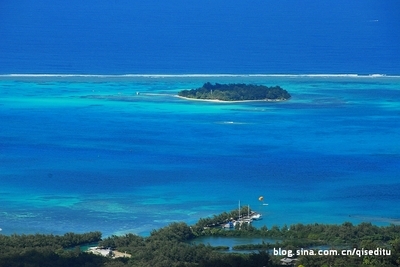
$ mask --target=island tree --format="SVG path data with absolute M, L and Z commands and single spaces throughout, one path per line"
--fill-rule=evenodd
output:
M 212 84 L 208 82 L 201 87 L 196 89 L 187 90 L 183 90 L 178 93 L 179 96 L 187 98 L 211 100 L 232 101 L 260 100 L 288 100 L 291 96 L 287 91 L 283 89 L 279 86 L 274 86 L 270 87 L 262 85 L 248 84 L 237 83 L 233 84 L 220 84 L 218 83 Z

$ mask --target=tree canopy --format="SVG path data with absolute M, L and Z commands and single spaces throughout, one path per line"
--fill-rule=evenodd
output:
M 291 96 L 287 91 L 283 89 L 279 86 L 274 86 L 270 87 L 262 85 L 248 84 L 239 83 L 231 84 L 220 84 L 218 83 L 212 84 L 208 82 L 201 87 L 196 89 L 187 90 L 183 90 L 178 93 L 179 96 L 188 98 L 199 99 L 217 100 L 226 101 L 235 101 L 258 100 L 272 100 L 276 101 L 281 100 L 288 100 Z
M 101 232 L 94 232 L 83 234 L 68 233 L 62 236 L 50 235 L 0 235 L 0 267 L 17 267 L 21 266 L 40 267 L 65 267 L 70 266 L 103 267 L 211 267 L 263 266 L 270 267 L 282 266 L 280 261 L 284 256 L 275 255 L 268 253 L 275 248 L 295 251 L 301 248 L 310 250 L 322 247 L 353 250 L 353 248 L 373 250 L 381 248 L 390 251 L 390 255 L 336 255 L 297 255 L 297 264 L 307 266 L 385 266 L 389 267 L 399 266 L 400 258 L 400 225 L 378 226 L 368 223 L 361 223 L 357 225 L 347 222 L 340 224 L 300 224 L 255 228 L 249 224 L 245 224 L 241 227 L 229 230 L 221 228 L 221 224 L 232 218 L 238 218 L 238 209 L 201 219 L 195 224 L 190 226 L 183 222 L 175 222 L 165 227 L 152 231 L 149 237 L 142 237 L 131 233 L 121 236 L 111 236 L 100 240 Z M 234 251 L 247 250 L 255 251 L 248 253 L 221 253 L 222 247 L 214 247 L 204 244 L 197 244 L 192 241 L 199 236 L 264 237 L 274 240 L 269 243 L 241 245 L 233 247 Z M 99 246 L 106 247 L 131 254 L 131 258 L 118 258 L 114 259 L 80 251 L 80 245 L 94 241 L 99 242 Z M 241 214 L 245 213 L 248 207 L 242 207 Z

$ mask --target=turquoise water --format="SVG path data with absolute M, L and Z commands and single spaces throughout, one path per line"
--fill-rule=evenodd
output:
M 297 223 L 333 223 L 370 221 L 377 224 L 399 223 L 399 208 L 396 204 L 400 198 L 399 130 L 400 126 L 400 78 L 387 76 L 303 76 L 299 75 L 277 76 L 195 76 L 191 75 L 153 76 L 4 76 L 0 77 L 0 202 L 0 227 L 3 234 L 22 233 L 52 233 L 102 231 L 105 236 L 130 232 L 146 235 L 152 230 L 176 221 L 195 222 L 200 218 L 237 208 L 238 200 L 264 215 L 264 219 L 256 224 L 270 226 Z M 239 82 L 278 85 L 292 93 L 292 99 L 286 102 L 214 103 L 185 100 L 174 97 L 179 90 L 198 87 L 207 82 Z M 269 205 L 264 207 L 257 199 L 262 194 Z
M 264 244 L 262 243 L 269 244 L 267 243 L 273 244 L 279 241 L 280 240 L 264 238 L 259 238 L 231 237 L 215 237 L 209 236 L 211 237 L 201 237 L 194 240 L 195 245 L 196 244 L 202 244 L 209 245 L 215 247 L 222 246 L 229 247 L 229 250 L 232 251 L 234 246 L 242 245 L 257 244 Z

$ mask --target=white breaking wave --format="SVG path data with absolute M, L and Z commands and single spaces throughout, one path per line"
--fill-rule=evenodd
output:
M 125 78 L 169 78 L 182 78 L 189 77 L 187 78 L 216 77 L 271 77 L 294 78 L 308 77 L 311 78 L 333 78 L 337 77 L 354 78 L 380 78 L 384 77 L 393 78 L 400 78 L 400 75 L 372 74 L 223 74 L 225 73 L 219 74 L 32 74 L 26 73 L 28 74 L 0 74 L 0 79 L 1 77 L 8 78 L 6 77 L 25 78 L 47 78 L 45 77 L 54 78 Z

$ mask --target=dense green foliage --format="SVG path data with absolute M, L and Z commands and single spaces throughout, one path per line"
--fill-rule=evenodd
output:
M 209 246 L 202 245 L 194 245 L 187 241 L 192 240 L 195 236 L 192 231 L 192 228 L 184 223 L 172 223 L 167 227 L 152 232 L 148 239 L 130 234 L 123 236 L 112 236 L 103 240 L 100 245 L 115 248 L 121 251 L 126 251 L 132 256 L 126 266 L 144 267 L 149 266 L 166 266 L 164 267 L 174 266 L 258 266 L 258 264 L 263 262 L 265 266 L 273 266 L 269 255 L 265 253 L 259 254 L 245 254 L 241 255 L 225 254 L 218 253 L 217 250 Z
M 346 222 L 341 225 L 317 224 L 294 224 L 289 227 L 285 225 L 283 227 L 273 226 L 270 229 L 265 226 L 260 228 L 256 228 L 251 225 L 243 224 L 241 231 L 228 231 L 219 227 L 209 228 L 202 228 L 197 225 L 204 220 L 200 219 L 198 223 L 192 228 L 199 231 L 195 233 L 199 236 L 254 237 L 262 237 L 280 240 L 291 240 L 294 242 L 301 242 L 306 239 L 305 245 L 350 245 L 355 244 L 361 241 L 366 241 L 371 240 L 385 244 L 391 240 L 400 239 L 400 225 L 392 225 L 379 227 L 370 223 L 363 223 L 356 225 Z M 308 244 L 317 240 L 317 243 Z
M 219 226 L 228 222 L 233 219 L 235 220 L 239 219 L 239 210 L 236 209 L 229 212 L 224 212 L 220 214 L 207 218 L 200 218 L 199 220 L 193 227 L 196 236 L 201 235 L 198 231 L 202 232 L 204 227 L 212 227 Z M 243 215 L 251 214 L 253 212 L 249 207 L 245 206 L 244 206 L 240 208 L 240 214 Z
M 101 241 L 101 232 L 92 232 L 84 234 L 67 233 L 63 236 L 38 234 L 34 235 L 12 235 L 10 236 L 0 235 L 0 267 L 28 266 L 36 267 L 69 266 L 78 266 L 95 267 L 100 266 L 105 263 L 105 258 L 86 253 L 82 253 L 78 245 Z M 76 247 L 70 251 L 65 249 Z
M 111 236 L 100 241 L 99 245 L 112 248 L 130 254 L 132 258 L 113 259 L 82 252 L 78 247 L 71 250 L 64 249 L 99 240 L 102 235 L 98 232 L 90 233 L 81 235 L 69 233 L 62 236 L 46 235 L 16 235 L 6 236 L 0 235 L 0 267 L 26 266 L 35 267 L 57 266 L 114 267 L 178 267 L 182 266 L 194 267 L 272 266 L 280 266 L 280 259 L 285 256 L 275 256 L 267 253 L 275 248 L 290 249 L 294 251 L 300 248 L 315 248 L 319 246 L 330 248 L 357 248 L 369 249 L 384 248 L 390 250 L 391 254 L 387 256 L 312 256 L 300 255 L 295 265 L 312 266 L 400 266 L 400 225 L 394 225 L 379 227 L 366 222 L 357 225 L 347 222 L 340 225 L 314 224 L 298 224 L 280 227 L 276 226 L 255 228 L 251 225 L 244 224 L 238 229 L 225 230 L 221 228 L 220 224 L 238 216 L 238 211 L 232 211 L 201 219 L 194 225 L 190 226 L 184 223 L 173 223 L 166 227 L 151 232 L 150 236 L 143 237 L 132 234 L 127 234 L 123 236 Z M 266 237 L 277 242 L 236 246 L 233 250 L 253 250 L 253 253 L 224 253 L 225 247 L 211 247 L 210 245 L 196 244 L 192 241 L 199 236 L 219 236 Z M 240 212 L 244 215 L 247 211 L 247 206 Z
M 297 265 L 310 266 L 400 266 L 400 225 L 392 225 L 379 227 L 370 223 L 361 223 L 357 225 L 347 222 L 340 225 L 314 224 L 295 224 L 288 227 L 285 225 L 281 227 L 275 226 L 268 228 L 264 226 L 258 229 L 246 224 L 242 225 L 241 230 L 226 230 L 219 227 L 203 227 L 205 224 L 210 225 L 218 225 L 219 222 L 231 215 L 231 213 L 223 213 L 210 218 L 200 219 L 193 229 L 197 235 L 202 236 L 246 237 L 262 237 L 275 240 L 277 241 L 273 243 L 267 243 L 240 245 L 233 247 L 233 250 L 264 250 L 269 251 L 275 248 L 280 248 L 295 251 L 301 248 L 315 248 L 322 247 L 336 249 L 351 249 L 355 248 L 362 249 L 372 249 L 381 248 L 389 250 L 391 255 L 381 256 L 341 256 L 343 255 L 335 256 L 303 255 L 298 257 Z M 274 255 L 270 258 L 277 264 L 279 263 Z
M 69 248 L 89 243 L 97 242 L 101 240 L 102 234 L 99 232 L 92 232 L 84 234 L 67 233 L 62 236 L 54 235 L 45 235 L 41 234 L 31 235 L 12 235 L 10 236 L 0 235 L 0 251 L 3 253 L 7 253 L 20 252 L 26 249 L 34 248 L 38 250 L 51 250 L 58 249 Z
M 277 248 L 296 250 L 300 248 L 310 248 L 322 246 L 332 248 L 361 248 L 368 249 L 385 248 L 391 250 L 391 256 L 299 256 L 296 264 L 308 266 L 397 266 L 400 261 L 400 226 L 396 225 L 380 227 L 367 223 L 356 225 L 347 222 L 340 225 L 312 224 L 298 224 L 283 227 L 273 226 L 269 229 L 265 227 L 258 229 L 244 223 L 240 229 L 230 230 L 222 229 L 218 223 L 235 216 L 235 212 L 223 213 L 210 218 L 200 219 L 196 225 L 190 226 L 183 223 L 174 223 L 169 226 L 152 232 L 149 238 L 139 237 L 131 234 L 123 237 L 112 236 L 101 242 L 106 246 L 110 246 L 128 251 L 133 257 L 128 261 L 126 266 L 279 266 L 279 260 L 284 257 L 270 255 L 267 251 Z M 252 237 L 263 237 L 278 240 L 274 243 L 267 243 L 236 246 L 233 250 L 254 250 L 259 252 L 247 254 L 221 253 L 220 250 L 225 251 L 227 247 L 211 247 L 207 245 L 198 245 L 189 243 L 198 236 L 219 236 Z
M 291 97 L 289 93 L 285 90 L 278 86 L 268 87 L 263 85 L 243 84 L 222 84 L 216 83 L 214 85 L 208 82 L 201 87 L 196 89 L 187 90 L 183 90 L 178 93 L 179 96 L 188 98 L 230 101 L 258 100 L 286 100 Z

